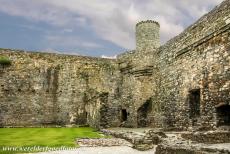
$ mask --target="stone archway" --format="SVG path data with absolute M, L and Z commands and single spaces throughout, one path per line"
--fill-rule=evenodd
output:
M 140 127 L 146 127 L 150 125 L 150 122 L 149 117 L 148 117 L 152 110 L 152 103 L 151 99 L 150 99 L 146 101 L 142 106 L 138 108 L 137 113 L 137 126 Z

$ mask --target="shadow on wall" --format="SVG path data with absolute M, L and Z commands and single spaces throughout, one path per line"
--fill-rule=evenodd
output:
M 138 108 L 137 113 L 137 123 L 138 127 L 147 127 L 151 125 L 150 115 L 152 110 L 152 103 L 151 98 L 147 100 L 142 106 Z

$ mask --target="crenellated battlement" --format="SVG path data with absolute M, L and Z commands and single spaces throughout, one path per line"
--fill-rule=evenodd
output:
M 141 21 L 136 24 L 136 27 L 142 24 L 149 23 L 154 23 L 160 26 L 159 22 L 158 22 L 154 20 L 144 20 L 146 21 Z

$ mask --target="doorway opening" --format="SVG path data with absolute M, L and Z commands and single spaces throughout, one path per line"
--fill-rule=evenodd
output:
M 217 115 L 217 125 L 220 126 L 230 126 L 230 105 L 223 105 L 221 106 L 217 108 L 216 107 Z
M 189 118 L 191 119 L 192 125 L 193 126 L 197 123 L 198 119 L 200 116 L 200 89 L 193 89 L 189 91 L 188 100 L 189 98 Z
M 190 112 L 189 114 L 191 119 L 194 118 L 196 118 L 200 116 L 200 89 L 194 89 L 190 91 L 189 94 L 189 104 Z
M 121 112 L 121 122 L 127 121 L 128 115 L 127 110 L 126 109 L 122 109 Z

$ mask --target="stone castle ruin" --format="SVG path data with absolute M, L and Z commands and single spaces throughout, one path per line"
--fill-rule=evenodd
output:
M 184 130 L 196 128 L 203 129 L 214 129 L 230 126 L 230 5 L 230 1 L 226 0 L 210 12 L 205 15 L 179 35 L 170 40 L 165 45 L 160 45 L 160 23 L 150 20 L 139 22 L 136 26 L 136 50 L 119 55 L 116 59 L 108 59 L 47 53 L 30 52 L 6 49 L 0 49 L 0 55 L 8 57 L 12 61 L 10 66 L 0 65 L 0 126 L 29 126 L 52 125 L 65 125 L 69 124 L 84 125 L 89 125 L 97 128 L 118 127 L 145 127 Z

